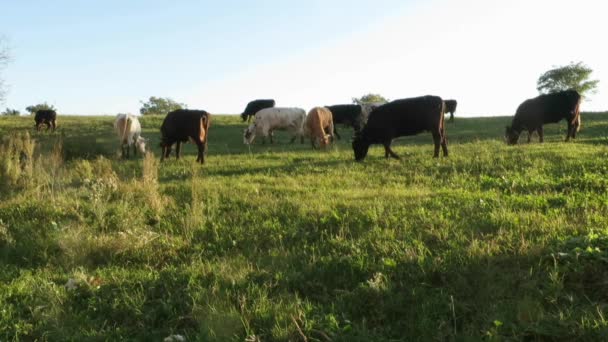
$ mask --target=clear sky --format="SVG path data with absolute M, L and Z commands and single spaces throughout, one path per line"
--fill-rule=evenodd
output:
M 114 114 L 118 112 L 138 112 L 140 101 L 152 96 L 170 97 L 193 108 L 219 114 L 242 112 L 247 102 L 256 98 L 275 98 L 278 106 L 296 106 L 308 109 L 317 105 L 349 103 L 352 98 L 372 91 L 393 99 L 432 94 L 459 100 L 458 116 L 511 115 L 522 100 L 537 95 L 536 80 L 540 74 L 553 66 L 581 60 L 594 70 L 593 77 L 600 80 L 599 91 L 584 103 L 583 110 L 608 110 L 608 47 L 606 22 L 607 4 L 599 0 L 514 0 L 508 1 L 486 0 L 319 0 L 297 1 L 267 0 L 250 1 L 140 0 L 69 1 L 65 0 L 0 0 L 0 33 L 8 38 L 13 61 L 2 74 L 10 88 L 5 106 L 22 110 L 29 105 L 46 101 L 56 106 L 62 114 Z

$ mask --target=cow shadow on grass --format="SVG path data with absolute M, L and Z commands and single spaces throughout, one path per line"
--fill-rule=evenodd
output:
M 346 159 L 319 160 L 314 158 L 292 158 L 288 161 L 279 165 L 263 166 L 255 166 L 245 165 L 219 169 L 212 167 L 206 168 L 204 165 L 197 170 L 193 171 L 189 160 L 193 158 L 188 158 L 188 162 L 181 161 L 177 171 L 173 171 L 161 172 L 159 179 L 162 182 L 170 182 L 186 180 L 192 178 L 192 172 L 197 172 L 199 176 L 226 177 L 253 176 L 257 175 L 274 176 L 278 176 L 295 175 L 304 173 L 308 174 L 315 173 L 322 173 L 329 169 L 342 165 L 355 164 L 354 160 Z M 264 155 L 264 157 L 279 160 L 283 158 L 279 153 L 274 155 Z M 212 164 L 212 160 L 207 162 Z

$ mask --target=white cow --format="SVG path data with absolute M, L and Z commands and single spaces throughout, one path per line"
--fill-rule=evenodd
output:
M 145 152 L 145 146 L 146 140 L 141 135 L 141 126 L 137 117 L 131 114 L 118 114 L 115 119 L 114 128 L 119 138 L 121 146 L 122 157 L 129 157 L 129 148 L 133 146 L 133 152 L 135 156 L 138 149 L 143 155 Z
M 243 136 L 244 144 L 252 144 L 257 135 L 262 135 L 264 144 L 266 136 L 270 136 L 270 142 L 273 143 L 273 131 L 278 130 L 285 130 L 293 135 L 292 143 L 299 135 L 303 144 L 304 138 L 303 126 L 306 118 L 306 113 L 303 109 L 297 108 L 283 108 L 276 107 L 259 110 L 255 115 L 254 123 L 244 130 Z
M 363 103 L 361 105 L 361 117 L 362 127 L 367 123 L 369 116 L 374 109 L 387 103 L 388 102 L 382 101 L 377 102 Z

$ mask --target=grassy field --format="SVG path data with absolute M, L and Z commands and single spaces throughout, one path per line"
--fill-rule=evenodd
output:
M 0 252 L 0 341 L 127 340 L 160 341 L 173 334 L 184 335 L 188 341 L 301 341 L 607 340 L 608 334 L 608 114 L 584 114 L 579 140 L 565 144 L 565 123 L 545 126 L 546 142 L 507 147 L 502 138 L 508 118 L 458 119 L 448 126 L 450 158 L 432 159 L 432 138 L 428 133 L 394 142 L 402 160 L 384 160 L 382 147 L 373 147 L 364 163 L 355 163 L 346 129 L 342 141 L 328 151 L 311 151 L 309 143 L 289 145 L 286 134 L 279 134 L 279 143 L 247 147 L 242 144 L 243 123 L 235 116 L 215 116 L 212 121 L 208 160 L 204 166 L 194 164 L 195 148 L 188 143 L 183 160 L 160 163 L 155 156 L 120 161 L 111 117 L 60 117 L 56 134 L 33 132 L 33 118 L 0 118 Z M 158 156 L 160 117 L 145 117 L 142 121 L 151 152 Z

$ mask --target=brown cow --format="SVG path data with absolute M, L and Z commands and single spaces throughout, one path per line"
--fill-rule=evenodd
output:
M 173 143 L 176 143 L 176 159 L 179 159 L 181 151 L 181 144 L 189 140 L 196 144 L 198 148 L 198 153 L 197 162 L 204 163 L 207 150 L 207 141 L 210 124 L 210 114 L 202 110 L 193 110 L 179 109 L 168 113 L 161 126 L 161 143 L 162 151 L 161 162 L 170 155 Z
M 40 131 L 41 127 L 43 124 L 47 126 L 47 132 L 50 128 L 53 132 L 56 128 L 56 122 L 57 114 L 55 110 L 45 109 L 41 109 L 36 112 L 35 117 L 35 126 L 37 131 Z
M 317 147 L 315 144 L 318 140 L 320 148 L 326 147 L 333 140 L 334 128 L 332 113 L 327 107 L 315 107 L 308 112 L 304 126 L 307 135 L 309 135 L 313 149 Z
M 568 128 L 566 142 L 571 138 L 574 139 L 580 127 L 580 109 L 581 95 L 575 90 L 568 90 L 544 95 L 524 101 L 518 108 L 512 122 L 512 125 L 506 127 L 505 136 L 508 144 L 516 144 L 522 131 L 526 130 L 528 133 L 528 142 L 531 142 L 531 136 L 534 131 L 538 132 L 540 142 L 542 143 L 544 139 L 543 130 L 543 124 L 550 123 L 556 123 L 566 118 Z

